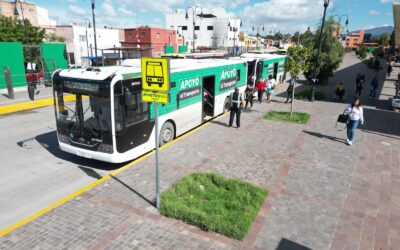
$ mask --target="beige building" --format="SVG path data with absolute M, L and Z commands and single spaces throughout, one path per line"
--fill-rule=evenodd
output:
M 33 26 L 38 26 L 51 32 L 55 30 L 56 22 L 50 19 L 48 14 L 48 10 L 44 8 L 37 6 L 36 4 L 27 2 L 22 0 L 8 1 L 0 0 L 0 15 L 11 17 L 21 20 L 25 18 L 29 20 Z
M 395 40 L 395 44 L 396 48 L 399 48 L 400 46 L 400 4 L 398 3 L 393 3 L 393 10 L 394 26 Z

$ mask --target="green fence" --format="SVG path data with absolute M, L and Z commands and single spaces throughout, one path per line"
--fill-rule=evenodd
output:
M 165 52 L 166 54 L 170 54 L 174 53 L 174 46 L 165 46 Z
M 51 84 L 51 79 L 53 72 L 57 69 L 64 69 L 68 68 L 68 64 L 67 55 L 65 44 L 61 43 L 44 43 L 40 45 L 42 54 L 43 65 L 44 77 L 45 84 Z
M 178 53 L 186 53 L 188 50 L 187 46 L 182 46 L 182 45 L 178 47 Z
M 10 67 L 11 80 L 13 84 L 13 87 L 19 87 L 26 86 L 26 79 L 24 67 L 23 52 L 21 43 L 13 42 L 1 42 L 0 45 L 0 90 L 7 88 L 6 84 L 5 75 L 4 77 L 3 67 Z

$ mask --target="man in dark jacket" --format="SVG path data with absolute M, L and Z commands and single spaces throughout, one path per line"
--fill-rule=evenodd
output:
M 371 98 L 376 98 L 376 92 L 379 84 L 377 75 L 376 74 L 371 82 L 370 97 Z

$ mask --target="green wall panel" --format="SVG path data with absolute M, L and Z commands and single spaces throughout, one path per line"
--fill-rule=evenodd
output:
M 53 72 L 57 69 L 64 69 L 68 68 L 68 63 L 66 49 L 65 44 L 61 43 L 42 43 L 41 46 L 42 56 L 44 67 L 43 66 L 44 69 L 45 79 L 47 83 L 50 83 Z
M 0 89 L 5 89 L 7 88 L 4 75 L 3 68 L 6 66 L 10 68 L 11 76 L 13 87 L 21 87 L 26 86 L 26 79 L 24 65 L 23 52 L 21 43 L 11 42 L 1 42 L 0 45 Z

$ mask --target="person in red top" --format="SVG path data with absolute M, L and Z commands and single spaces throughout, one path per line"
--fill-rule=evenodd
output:
M 259 78 L 255 86 L 256 90 L 257 88 L 258 94 L 258 98 L 260 104 L 262 101 L 263 93 L 266 87 L 266 85 L 262 78 Z

